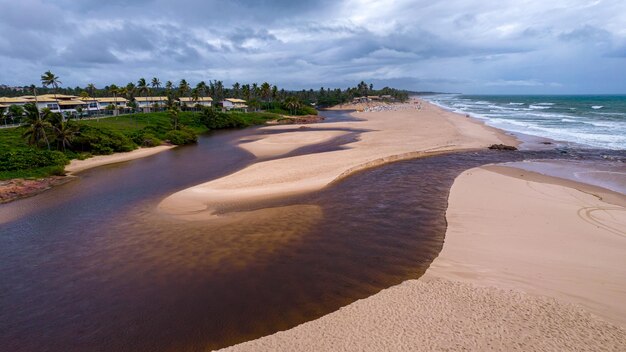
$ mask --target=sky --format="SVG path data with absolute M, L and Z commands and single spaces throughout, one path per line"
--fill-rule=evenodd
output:
M 0 0 L 0 84 L 17 85 L 38 84 L 43 71 L 52 70 L 67 87 L 94 83 L 98 88 L 111 84 L 124 85 L 140 78 L 179 81 L 182 77 L 194 84 L 200 81 L 221 80 L 227 85 L 267 81 L 287 89 L 346 88 L 363 80 L 379 88 L 387 86 L 418 91 L 459 92 L 473 94 L 543 94 L 626 93 L 626 0 L 504 0 L 494 1 L 470 0 L 424 1 L 310 0 L 306 1 L 234 0 L 211 1 L 193 0 L 81 0 Z

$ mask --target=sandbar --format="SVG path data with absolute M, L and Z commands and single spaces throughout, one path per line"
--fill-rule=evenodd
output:
M 488 166 L 468 170 L 458 176 L 452 187 L 446 217 L 449 223 L 443 248 L 424 276 L 417 280 L 410 280 L 353 303 L 321 318 L 285 331 L 224 349 L 228 351 L 369 351 L 392 350 L 421 351 L 503 350 L 512 351 L 543 350 L 595 350 L 626 351 L 626 262 L 626 208 L 603 201 L 594 193 L 560 184 L 557 177 L 526 175 L 526 171 L 502 166 Z
M 82 160 L 74 159 L 65 168 L 66 173 L 72 174 L 100 166 L 133 160 L 153 155 L 175 147 L 171 145 L 163 145 L 147 148 L 141 148 L 128 152 L 120 153 L 116 153 L 109 155 L 100 155 Z
M 485 126 L 473 119 L 444 110 L 431 104 L 423 103 L 421 109 L 415 109 L 413 103 L 395 105 L 393 110 L 385 111 L 352 113 L 359 120 L 307 125 L 312 131 L 289 132 L 281 141 L 277 135 L 272 136 L 274 142 L 284 142 L 285 147 L 272 146 L 271 150 L 267 141 L 259 143 L 242 143 L 241 147 L 265 156 L 308 145 L 320 137 L 320 130 L 336 131 L 353 129 L 363 131 L 357 140 L 347 144 L 340 150 L 279 158 L 255 163 L 235 173 L 178 192 L 164 199 L 158 207 L 161 212 L 187 220 L 201 220 L 210 218 L 222 209 L 244 203 L 276 198 L 319 190 L 336 180 L 363 169 L 398 160 L 413 158 L 433 153 L 483 148 L 495 143 L 517 144 L 517 140 L 499 130 Z M 276 132 L 285 131 L 286 126 L 270 126 L 263 129 Z M 313 138 L 303 137 L 310 132 Z

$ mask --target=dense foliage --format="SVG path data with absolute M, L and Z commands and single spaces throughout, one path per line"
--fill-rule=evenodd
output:
M 0 152 L 0 171 L 11 171 L 29 169 L 53 166 L 57 166 L 62 167 L 68 163 L 68 159 L 64 153 L 58 151 L 40 150 L 32 148 L 22 149 Z
M 213 129 L 238 128 L 259 124 L 278 117 L 276 114 L 261 112 L 242 112 L 234 111 L 226 113 L 207 108 L 201 111 L 182 111 L 177 113 L 177 126 L 175 130 L 169 112 L 140 113 L 99 119 L 63 121 L 58 114 L 51 114 L 47 111 L 37 114 L 31 107 L 27 107 L 34 114 L 33 121 L 37 123 L 15 128 L 0 129 L 0 179 L 20 177 L 42 177 L 54 174 L 62 174 L 64 166 L 71 159 L 133 150 L 139 147 L 152 147 L 167 142 L 177 145 L 189 144 L 197 141 L 198 135 Z M 58 138 L 67 138 L 65 149 Z M 69 134 L 62 132 L 67 130 L 71 126 Z M 29 136 L 39 136 L 36 140 Z

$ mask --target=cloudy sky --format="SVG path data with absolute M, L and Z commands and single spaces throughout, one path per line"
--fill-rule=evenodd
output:
M 49 69 L 60 77 L 65 86 L 123 84 L 141 77 L 177 81 L 182 77 L 191 82 L 218 79 L 229 85 L 235 82 L 268 81 L 289 89 L 329 87 L 346 87 L 364 79 L 378 87 L 386 85 L 407 89 L 473 93 L 626 93 L 626 0 L 507 0 L 493 1 L 471 0 L 424 1 L 310 0 L 306 1 L 234 0 L 211 1 L 193 0 L 81 0 L 0 0 L 0 84 L 21 85 L 37 83 L 40 74 Z

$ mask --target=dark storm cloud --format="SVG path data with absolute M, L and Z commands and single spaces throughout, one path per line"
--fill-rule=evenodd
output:
M 53 69 L 67 85 L 123 83 L 144 76 L 160 76 L 161 80 L 187 78 L 190 82 L 220 78 L 227 82 L 269 81 L 294 89 L 316 86 L 348 85 L 363 79 L 377 84 L 422 90 L 445 90 L 481 92 L 505 92 L 510 88 L 517 92 L 524 87 L 545 92 L 575 92 L 583 87 L 600 87 L 607 91 L 626 91 L 626 33 L 624 29 L 626 4 L 620 0 L 590 1 L 577 0 L 529 1 L 522 8 L 515 0 L 506 0 L 497 3 L 467 0 L 452 0 L 444 2 L 398 0 L 393 2 L 359 0 L 337 1 L 268 1 L 137 0 L 133 1 L 0 0 L 0 83 L 33 84 L 44 70 Z

